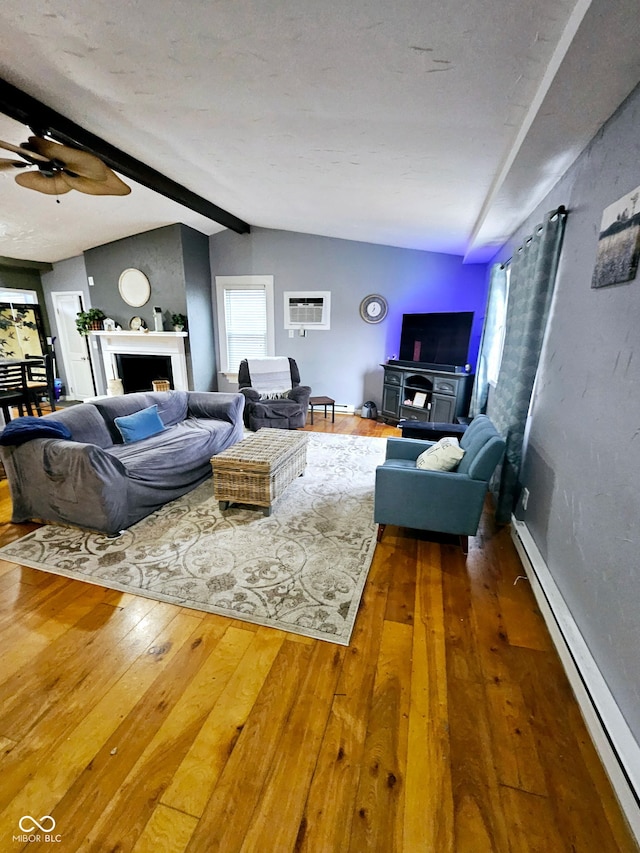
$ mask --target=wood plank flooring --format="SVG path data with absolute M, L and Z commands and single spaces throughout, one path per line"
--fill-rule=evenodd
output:
M 347 648 L 111 591 L 0 561 L 0 850 L 118 853 L 448 853 L 627 853 L 637 851 L 580 716 L 577 706 L 506 530 L 496 530 L 487 511 L 466 560 L 455 542 L 389 526 L 377 548 L 351 644 Z M 337 415 L 335 424 L 316 414 L 314 431 L 397 436 L 396 429 L 354 416 Z M 58 842 L 21 839 L 20 818 L 53 815 Z M 21 536 L 35 525 L 11 525 L 7 483 L 0 483 L 0 545 Z

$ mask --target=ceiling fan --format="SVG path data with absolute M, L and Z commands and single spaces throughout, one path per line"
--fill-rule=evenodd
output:
M 128 195 L 132 190 L 119 177 L 96 156 L 88 152 L 55 142 L 39 136 L 30 136 L 27 142 L 18 146 L 0 140 L 0 148 L 21 156 L 22 160 L 0 158 L 0 170 L 23 169 L 35 168 L 14 176 L 18 185 L 51 195 L 61 195 L 73 189 L 83 193 L 94 195 Z

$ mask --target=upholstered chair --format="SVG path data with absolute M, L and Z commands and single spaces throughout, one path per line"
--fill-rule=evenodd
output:
M 387 440 L 386 461 L 376 469 L 374 520 L 379 524 L 378 535 L 379 542 L 387 524 L 461 536 L 462 549 L 467 554 L 468 536 L 476 535 L 490 478 L 503 457 L 505 446 L 504 440 L 486 415 L 478 415 L 469 425 L 458 443 L 465 453 L 453 470 L 424 470 L 416 466 L 417 459 L 426 449 L 433 448 L 436 443 L 405 438 Z
M 244 422 L 246 427 L 254 431 L 264 428 L 297 429 L 305 426 L 311 388 L 300 384 L 300 375 L 295 359 L 286 357 L 268 357 L 256 359 L 246 359 L 240 362 L 238 377 L 239 390 L 245 397 Z

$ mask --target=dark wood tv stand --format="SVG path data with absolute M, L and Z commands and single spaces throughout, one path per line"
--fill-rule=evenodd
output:
M 396 423 L 402 419 L 429 422 L 443 422 L 454 423 L 458 417 L 463 417 L 467 415 L 473 380 L 473 374 L 462 373 L 430 368 L 392 364 L 383 364 L 384 376 L 381 416 L 387 423 Z

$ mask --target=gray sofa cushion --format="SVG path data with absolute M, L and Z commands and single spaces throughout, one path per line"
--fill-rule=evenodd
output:
M 128 506 L 127 527 L 158 507 L 194 488 L 211 476 L 210 458 L 229 445 L 234 428 L 231 424 L 221 421 L 199 421 L 192 417 L 183 422 L 168 428 L 160 434 L 133 444 L 114 445 L 107 453 L 122 463 L 127 472 Z
M 115 418 L 130 415 L 154 405 L 158 405 L 158 413 L 165 426 L 171 426 L 184 420 L 187 416 L 188 402 L 187 392 L 181 391 L 172 391 L 168 392 L 141 392 L 117 396 L 96 400 L 93 404 L 102 416 L 114 444 L 123 444 L 123 438 L 114 422 Z
M 167 428 L 163 432 L 138 442 L 115 445 L 108 452 L 123 464 L 130 478 L 149 483 L 158 483 L 165 489 L 185 485 L 194 480 L 194 472 L 198 471 L 197 480 L 202 474 L 203 459 L 208 460 L 225 446 L 233 428 L 231 424 L 220 421 L 201 421 L 192 418 Z
M 64 424 L 70 430 L 73 441 L 95 445 L 104 449 L 112 446 L 113 441 L 104 419 L 96 407 L 88 403 L 57 410 L 44 416 L 44 419 L 51 418 Z

